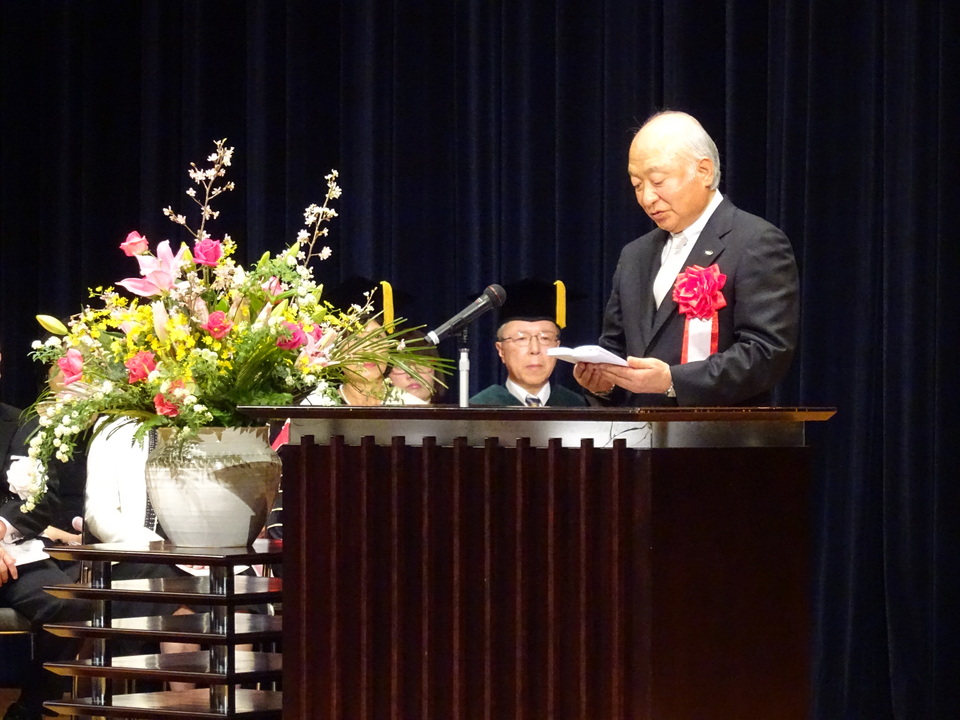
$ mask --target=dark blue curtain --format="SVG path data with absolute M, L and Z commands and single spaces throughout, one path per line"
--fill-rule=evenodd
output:
M 960 621 L 957 372 L 960 322 L 951 282 L 960 275 L 956 233 L 960 226 L 958 104 L 960 5 L 954 1 L 896 2 L 629 0 L 270 1 L 8 2 L 0 5 L 0 331 L 4 400 L 23 405 L 36 393 L 37 373 L 26 357 L 39 312 L 68 316 L 86 300 L 85 290 L 134 273 L 116 245 L 134 228 L 154 240 L 179 237 L 160 209 L 185 207 L 186 165 L 204 159 L 216 137 L 236 146 L 235 193 L 222 199 L 220 230 L 232 234 L 249 260 L 294 238 L 305 206 L 323 197 L 325 172 L 338 167 L 344 194 L 330 240 L 335 254 L 317 272 L 330 285 L 354 273 L 387 280 L 413 296 L 399 311 L 420 325 L 440 323 L 489 284 L 531 275 L 565 280 L 573 295 L 567 341 L 594 341 L 619 249 L 649 227 L 630 190 L 624 166 L 632 130 L 657 108 L 685 109 L 700 118 L 721 149 L 724 191 L 737 205 L 781 225 L 794 243 L 803 279 L 803 320 L 801 353 L 777 397 L 780 403 L 838 407 L 836 418 L 809 433 L 816 450 L 815 718 L 960 718 Z M 491 318 L 483 318 L 471 335 L 474 389 L 499 379 Z

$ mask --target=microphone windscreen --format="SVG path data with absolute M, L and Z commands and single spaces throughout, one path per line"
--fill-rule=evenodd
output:
M 492 284 L 485 289 L 483 294 L 489 298 L 494 307 L 500 308 L 506 300 L 506 292 L 503 287 L 497 284 Z

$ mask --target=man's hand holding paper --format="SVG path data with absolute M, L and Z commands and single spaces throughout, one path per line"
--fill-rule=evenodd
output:
M 604 395 L 610 392 L 615 385 L 635 393 L 664 393 L 673 385 L 669 365 L 655 358 L 639 358 L 630 356 L 622 364 L 583 362 L 578 362 L 574 370 L 574 378 L 587 390 L 597 395 Z

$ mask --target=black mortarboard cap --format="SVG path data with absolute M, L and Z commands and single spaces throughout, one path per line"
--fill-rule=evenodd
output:
M 549 320 L 554 322 L 562 329 L 566 324 L 566 289 L 562 280 L 549 281 L 532 278 L 525 278 L 512 283 L 505 283 L 506 299 L 498 313 L 501 324 L 514 320 L 523 320 L 530 321 Z

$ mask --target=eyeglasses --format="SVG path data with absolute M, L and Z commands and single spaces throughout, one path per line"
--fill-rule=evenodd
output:
M 511 337 L 501 338 L 499 342 L 513 342 L 519 347 L 528 347 L 533 339 L 536 339 L 540 345 L 552 346 L 559 343 L 559 337 L 557 333 L 549 332 L 531 333 L 519 332 Z

